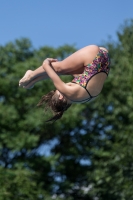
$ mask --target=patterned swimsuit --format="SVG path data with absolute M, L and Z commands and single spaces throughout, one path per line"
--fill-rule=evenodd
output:
M 91 63 L 86 66 L 85 65 L 84 71 L 83 73 L 75 77 L 72 81 L 74 83 L 78 84 L 82 87 L 85 88 L 85 89 L 89 95 L 89 98 L 86 99 L 81 101 L 72 101 L 75 102 L 85 102 L 89 101 L 93 98 L 97 96 L 92 96 L 88 90 L 87 89 L 87 85 L 91 78 L 97 74 L 101 72 L 103 72 L 107 74 L 107 75 L 109 74 L 110 66 L 110 60 L 108 52 L 102 49 L 101 50 L 100 48 L 98 53 L 92 62 L 93 63 Z

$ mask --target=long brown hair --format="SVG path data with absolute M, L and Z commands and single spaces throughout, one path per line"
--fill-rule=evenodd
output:
M 53 122 L 61 118 L 65 110 L 66 111 L 71 105 L 72 104 L 68 104 L 66 98 L 65 100 L 65 96 L 63 99 L 59 99 L 58 95 L 56 95 L 55 91 L 57 90 L 53 90 L 47 94 L 43 96 L 42 97 L 38 104 L 36 105 L 39 107 L 43 106 L 44 104 L 45 106 L 45 110 L 47 110 L 49 108 L 53 111 L 54 115 L 54 116 L 46 121 L 47 122 L 53 121 Z

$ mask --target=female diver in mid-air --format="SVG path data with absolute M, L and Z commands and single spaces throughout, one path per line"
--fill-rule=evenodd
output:
M 47 121 L 55 121 L 60 118 L 61 118 L 65 110 L 66 110 L 70 107 L 72 103 L 84 103 L 89 101 L 93 99 L 98 96 L 102 89 L 104 83 L 109 73 L 110 67 L 110 60 L 107 48 L 99 47 L 95 45 L 89 45 L 79 50 L 68 57 L 62 61 L 57 61 L 57 59 L 49 58 L 45 59 L 40 67 L 33 71 L 29 69 L 21 80 L 20 79 L 19 86 L 28 89 L 32 88 L 36 82 L 49 77 L 53 82 L 56 89 L 43 96 L 37 106 L 43 106 L 41 105 L 46 104 L 51 108 L 55 115 Z M 59 75 L 63 75 L 67 74 L 73 75 L 74 79 L 70 83 L 65 83 L 60 79 Z

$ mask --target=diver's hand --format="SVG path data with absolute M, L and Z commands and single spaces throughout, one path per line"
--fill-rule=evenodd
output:
M 44 60 L 42 65 L 45 70 L 45 65 L 50 65 L 51 67 L 51 63 L 54 62 L 59 61 L 56 59 L 52 58 L 48 58 Z

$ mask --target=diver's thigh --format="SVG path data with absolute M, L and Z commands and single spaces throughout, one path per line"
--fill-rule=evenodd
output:
M 98 47 L 94 45 L 90 45 L 92 46 L 88 46 L 81 49 L 71 55 L 62 61 L 60 63 L 60 71 L 61 71 L 65 73 L 74 71 L 79 70 L 81 70 L 82 71 L 87 64 L 91 63 L 97 54 L 99 50 L 99 47 Z

